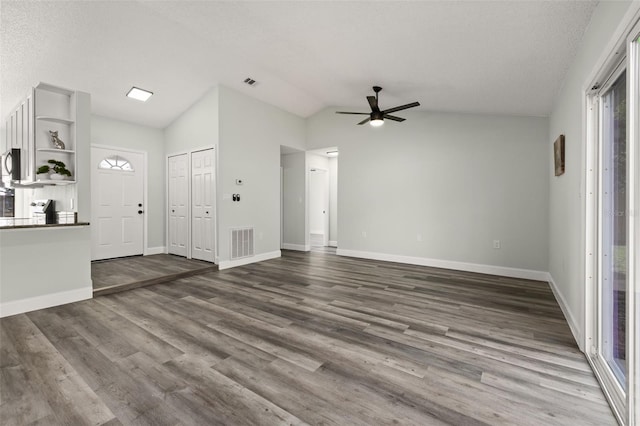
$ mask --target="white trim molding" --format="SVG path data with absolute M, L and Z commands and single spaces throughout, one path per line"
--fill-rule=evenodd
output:
M 233 260 L 220 261 L 219 266 L 219 270 L 222 270 L 254 263 L 272 259 L 281 257 L 281 250 L 258 254 L 254 256 Z
M 282 245 L 282 249 L 300 251 L 307 252 L 305 251 L 310 251 L 311 248 L 310 245 L 294 244 L 287 243 L 283 243 Z
M 546 282 L 548 279 L 548 272 L 544 271 L 532 270 L 498 266 L 444 260 L 398 255 L 342 249 L 337 248 L 337 255 L 343 256 L 385 261 L 424 266 L 456 270 L 524 279 L 542 281 Z
M 147 247 L 144 252 L 144 256 L 151 255 L 163 254 L 167 253 L 167 248 L 164 246 L 159 246 L 157 247 Z
M 586 353 L 584 345 L 583 330 L 582 328 L 569 308 L 569 306 L 550 273 L 548 273 L 547 279 L 554 296 L 564 315 L 565 319 L 569 326 L 573 336 L 580 350 Z
M 93 289 L 91 283 L 88 287 L 39 296 L 12 301 L 6 302 L 0 304 L 0 318 L 51 307 L 89 299 L 93 298 Z

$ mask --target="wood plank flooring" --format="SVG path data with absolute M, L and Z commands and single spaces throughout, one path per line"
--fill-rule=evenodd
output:
M 142 425 L 213 424 L 236 425 L 312 424 L 317 425 L 616 425 L 615 420 L 582 353 L 578 350 L 547 283 L 340 257 L 325 253 L 284 252 L 282 258 L 100 297 L 90 300 L 0 319 L 0 423 L 4 425 Z
M 218 270 L 218 266 L 212 263 L 166 254 L 145 256 L 136 256 L 92 262 L 91 273 L 93 284 L 93 297 L 129 290 L 135 288 L 166 282 L 199 274 Z

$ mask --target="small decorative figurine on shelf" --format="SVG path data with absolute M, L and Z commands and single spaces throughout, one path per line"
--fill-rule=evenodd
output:
M 65 145 L 63 141 L 62 140 L 58 138 L 58 131 L 49 131 L 51 137 L 51 141 L 56 149 L 64 150 L 65 149 Z

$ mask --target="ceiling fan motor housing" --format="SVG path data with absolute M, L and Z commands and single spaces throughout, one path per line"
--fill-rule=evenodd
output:
M 384 116 L 383 112 L 379 111 L 372 111 L 370 115 L 371 120 L 383 120 Z

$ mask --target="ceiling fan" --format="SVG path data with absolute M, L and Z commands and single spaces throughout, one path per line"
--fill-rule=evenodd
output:
M 378 86 L 372 86 L 376 96 L 367 96 L 367 99 L 371 108 L 371 112 L 369 113 L 336 111 L 337 114 L 369 115 L 369 117 L 357 124 L 362 125 L 368 122 L 373 126 L 376 127 L 383 125 L 385 118 L 391 120 L 399 122 L 405 121 L 405 119 L 391 115 L 389 114 L 392 113 L 414 107 L 419 106 L 420 102 L 415 102 L 381 111 L 378 105 L 378 93 L 383 89 Z

